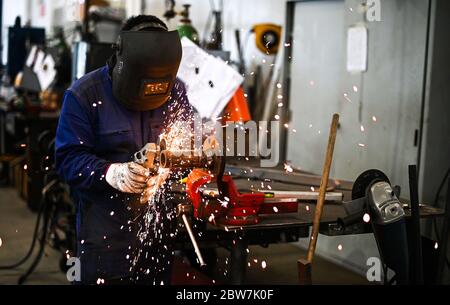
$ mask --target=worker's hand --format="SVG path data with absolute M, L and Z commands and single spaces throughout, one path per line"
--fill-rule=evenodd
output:
M 106 176 L 106 181 L 114 188 L 124 193 L 140 194 L 146 189 L 150 174 L 149 170 L 138 164 L 134 162 L 129 162 L 131 163 L 112 164 L 108 170 Z
M 153 176 L 148 180 L 146 189 L 144 191 L 141 195 L 141 196 L 140 200 L 141 204 L 146 204 L 150 202 L 160 188 L 163 187 L 166 181 L 169 177 L 170 175 L 170 171 L 166 170 L 165 171 L 161 171 L 158 175 Z

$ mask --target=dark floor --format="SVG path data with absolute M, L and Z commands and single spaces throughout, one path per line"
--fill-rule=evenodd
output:
M 25 204 L 19 197 L 14 189 L 0 189 L 0 266 L 18 261 L 28 250 L 35 223 L 36 215 L 29 211 Z M 296 263 L 299 258 L 305 256 L 305 252 L 294 245 L 286 244 L 273 246 L 268 249 L 257 247 L 250 247 L 249 261 L 250 265 L 247 272 L 247 284 L 298 284 Z M 368 284 L 366 279 L 345 269 L 318 257 L 314 263 L 313 280 L 315 284 Z M 63 285 L 69 284 L 64 275 L 59 269 L 60 254 L 46 246 L 45 255 L 34 274 L 29 279 L 27 284 L 44 285 L 50 284 Z M 18 279 L 27 266 L 8 271 L 0 270 L 0 284 L 16 284 Z M 218 273 L 223 274 L 227 264 L 225 250 L 219 250 L 219 266 Z M 262 268 L 264 260 L 266 268 Z

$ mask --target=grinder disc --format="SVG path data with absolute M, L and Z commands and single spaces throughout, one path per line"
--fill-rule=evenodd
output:
M 355 200 L 366 196 L 366 191 L 369 186 L 376 180 L 377 181 L 385 181 L 389 183 L 390 185 L 390 182 L 388 178 L 384 173 L 379 170 L 375 169 L 371 169 L 366 171 L 359 176 L 354 183 L 352 190 L 352 200 Z

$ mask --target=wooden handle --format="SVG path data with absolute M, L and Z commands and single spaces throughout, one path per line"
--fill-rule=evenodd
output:
M 333 157 L 336 138 L 339 121 L 339 114 L 334 114 L 330 130 L 329 138 L 324 165 L 322 177 L 320 187 L 319 195 L 316 207 L 313 221 L 313 225 L 311 237 L 307 255 L 307 262 L 312 263 L 314 257 L 320 225 L 323 209 L 325 201 L 329 177 Z

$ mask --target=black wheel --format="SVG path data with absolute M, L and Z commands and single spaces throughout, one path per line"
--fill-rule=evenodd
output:
M 352 191 L 352 200 L 355 200 L 366 196 L 366 191 L 369 186 L 375 181 L 385 181 L 389 183 L 390 185 L 390 182 L 388 178 L 384 173 L 379 170 L 375 169 L 371 169 L 371 170 L 366 171 L 359 176 L 356 180 L 353 186 Z

